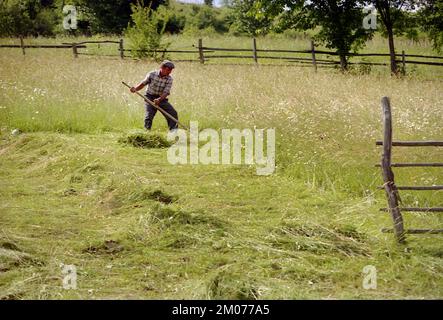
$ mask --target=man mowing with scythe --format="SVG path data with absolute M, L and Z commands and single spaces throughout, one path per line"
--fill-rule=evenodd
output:
M 157 109 L 161 110 L 167 121 L 169 130 L 174 130 L 178 128 L 178 116 L 176 111 L 173 106 L 169 103 L 167 98 L 170 94 L 170 91 L 172 87 L 173 79 L 170 75 L 175 66 L 171 61 L 166 60 L 161 63 L 159 70 L 155 70 L 147 74 L 144 80 L 134 87 L 129 88 L 131 92 L 135 93 L 148 85 L 145 96 L 159 108 L 157 108 L 145 101 L 146 113 L 144 124 L 145 129 L 151 130 L 153 120 L 157 112 Z M 167 114 L 163 113 L 164 110 Z

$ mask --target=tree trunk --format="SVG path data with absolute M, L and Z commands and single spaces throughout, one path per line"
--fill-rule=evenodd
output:
M 396 61 L 394 41 L 393 27 L 393 23 L 391 17 L 390 5 L 391 5 L 389 1 L 385 0 L 376 0 L 375 5 L 379 13 L 386 28 L 388 35 L 389 46 L 390 56 L 391 74 L 396 75 L 398 74 L 398 70 Z
M 395 48 L 394 43 L 394 38 L 393 31 L 391 26 L 390 25 L 387 29 L 389 42 L 390 60 L 391 72 L 393 75 L 397 75 L 398 74 L 398 70 L 396 60 Z
M 347 71 L 348 67 L 347 59 L 345 54 L 343 53 L 339 53 L 340 61 L 341 70 L 342 72 Z

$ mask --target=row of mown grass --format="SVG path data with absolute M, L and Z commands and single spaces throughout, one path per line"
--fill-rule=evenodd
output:
M 407 247 L 397 247 L 390 236 L 380 234 L 379 229 L 391 221 L 377 210 L 383 200 L 370 197 L 352 199 L 344 193 L 334 193 L 307 187 L 302 181 L 279 174 L 268 177 L 256 176 L 254 170 L 238 166 L 172 166 L 166 162 L 164 149 L 140 149 L 117 142 L 122 135 L 110 133 L 100 135 L 78 134 L 31 133 L 13 137 L 3 134 L 0 147 L 2 169 L 1 173 L 0 296 L 4 299 L 47 299 L 104 298 L 127 299 L 152 298 L 246 299 L 351 298 L 440 298 L 442 293 L 441 244 L 432 237 L 410 238 Z M 62 290 L 62 265 L 76 265 L 78 275 L 76 290 Z M 364 290 L 362 269 L 367 265 L 374 265 L 378 272 L 377 290 Z M 417 222 L 425 217 L 418 217 L 413 220 Z

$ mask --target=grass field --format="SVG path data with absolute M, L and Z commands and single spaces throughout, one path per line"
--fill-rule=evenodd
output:
M 380 171 L 373 166 L 380 160 L 380 150 L 374 142 L 382 137 L 380 97 L 389 96 L 392 102 L 395 138 L 408 140 L 441 139 L 443 135 L 443 87 L 438 66 L 428 73 L 423 67 L 403 78 L 392 78 L 385 72 L 343 74 L 333 70 L 275 66 L 177 64 L 171 101 L 183 122 L 198 121 L 200 128 L 276 128 L 276 174 L 267 177 L 257 176 L 252 166 L 169 165 L 164 148 L 139 149 L 118 141 L 142 127 L 143 103 L 120 84 L 122 80 L 134 85 L 158 65 L 151 62 L 87 57 L 73 58 L 71 52 L 35 50 L 23 57 L 18 49 L 1 49 L 0 57 L 0 298 L 5 299 L 137 299 L 141 298 L 260 299 L 426 298 L 439 299 L 443 297 L 443 246 L 441 236 L 409 236 L 406 246 L 398 246 L 391 235 L 381 233 L 380 228 L 392 226 L 391 218 L 377 209 L 386 205 L 384 194 L 376 188 L 382 184 Z M 398 169 L 395 174 L 399 184 L 431 185 L 443 183 L 443 171 L 437 169 Z M 395 161 L 418 161 L 441 162 L 443 150 L 432 148 L 424 150 L 395 149 Z M 443 192 L 401 192 L 404 205 L 443 206 Z M 442 215 L 405 213 L 406 228 L 443 228 Z M 77 266 L 77 290 L 63 290 L 61 264 Z M 367 264 L 377 267 L 377 290 L 364 290 L 362 270 Z M 167 123 L 157 115 L 153 134 L 164 135 Z M 431 49 L 412 46 L 407 51 L 429 54 Z M 280 47 L 280 39 L 265 39 L 271 47 Z M 225 39 L 226 43 L 242 44 L 243 39 Z M 24 132 L 16 136 L 10 134 L 16 128 Z

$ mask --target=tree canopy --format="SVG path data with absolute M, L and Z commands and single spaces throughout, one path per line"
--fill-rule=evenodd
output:
M 314 38 L 318 42 L 324 43 L 328 48 L 335 49 L 339 55 L 342 68 L 347 69 L 347 54 L 352 50 L 356 51 L 364 45 L 365 41 L 372 37 L 373 31 L 364 28 L 362 22 L 364 18 L 363 6 L 361 2 L 357 0 L 344 0 L 340 1 L 332 0 L 302 1 L 304 0 L 258 0 L 254 7 L 256 17 L 270 16 L 274 17 L 276 21 L 275 28 L 280 31 L 291 28 L 304 30 L 320 28 Z

